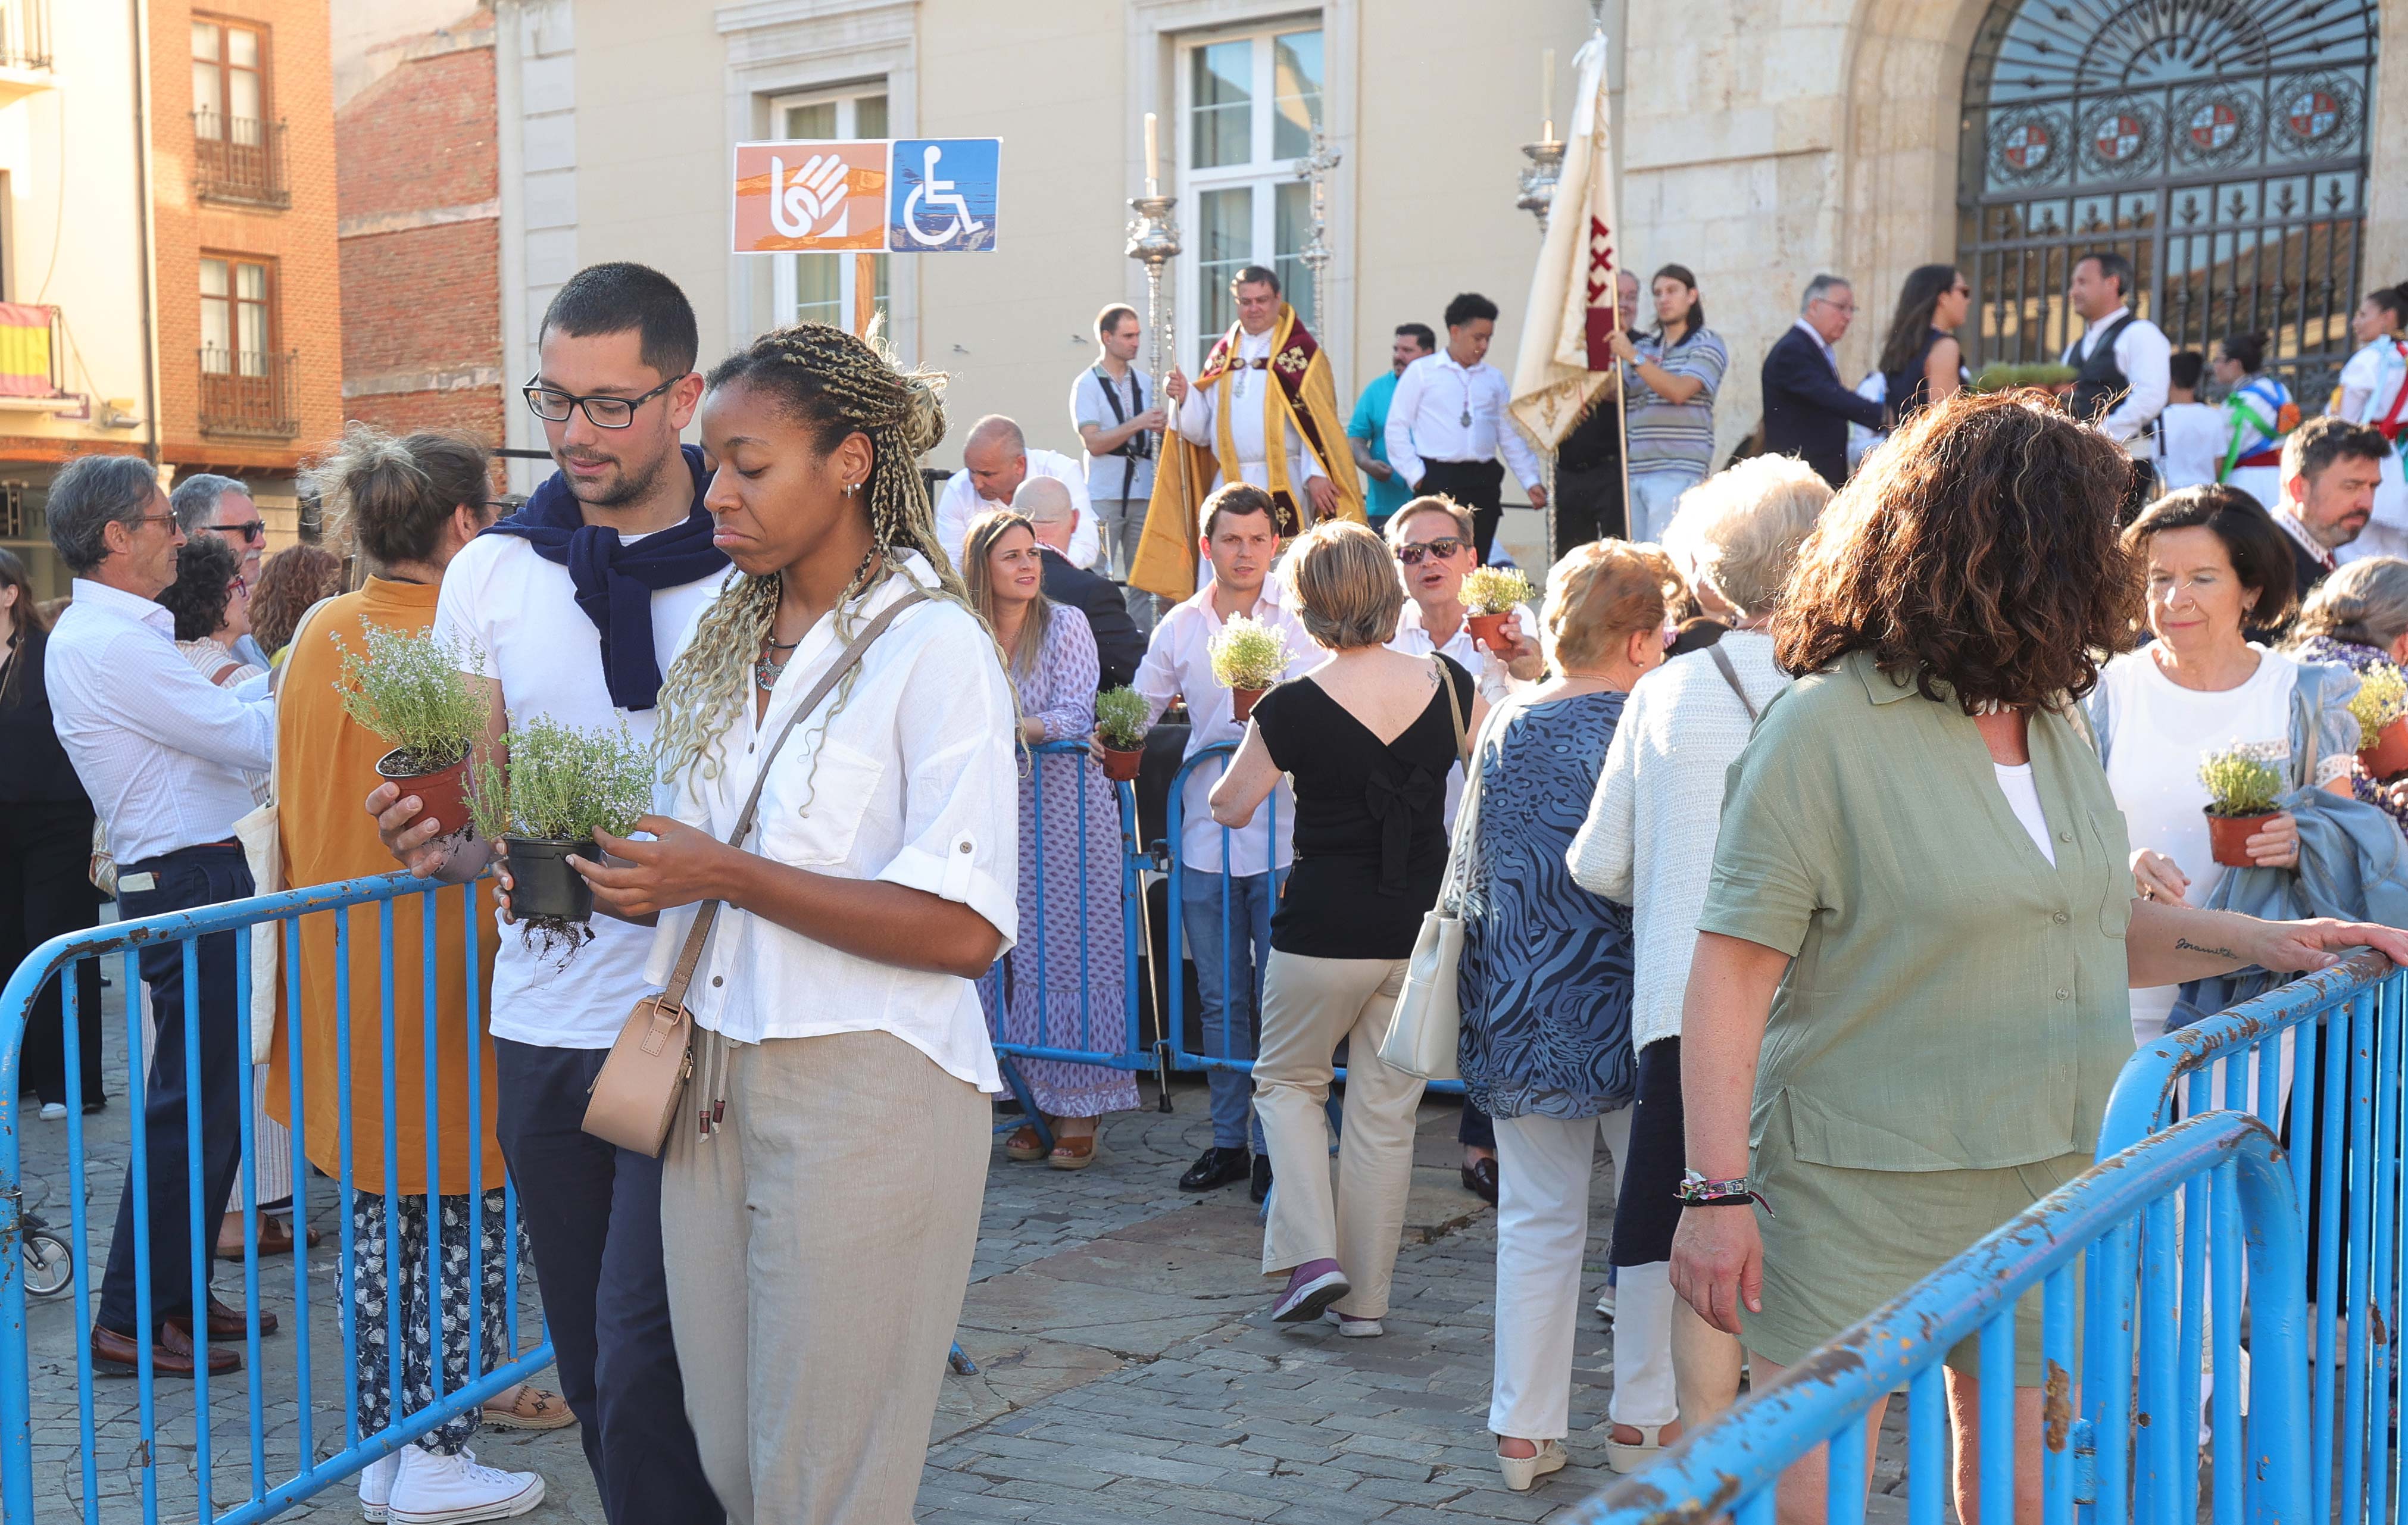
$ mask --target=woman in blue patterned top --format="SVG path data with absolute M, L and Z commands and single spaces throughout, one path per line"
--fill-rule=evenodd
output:
M 1542 621 L 1553 679 L 1502 710 L 1482 732 L 1475 757 L 1479 789 L 1460 811 L 1450 890 L 1466 923 L 1458 982 L 1462 1014 L 1458 1063 L 1469 1095 L 1495 1118 L 1500 1162 L 1495 1383 L 1490 1419 L 1507 1485 L 1517 1490 L 1563 1465 L 1594 1150 L 1602 1131 L 1618 1165 L 1627 1155 L 1637 1066 L 1631 1042 L 1632 941 L 1630 910 L 1582 889 L 1570 877 L 1567 853 L 1584 818 L 1628 690 L 1663 661 L 1670 615 L 1686 594 L 1670 560 L 1655 548 L 1605 539 L 1574 549 L 1550 572 Z M 1616 1438 L 1641 1445 L 1676 1416 L 1671 1371 L 1626 1369 L 1618 1358 L 1612 1413 Z

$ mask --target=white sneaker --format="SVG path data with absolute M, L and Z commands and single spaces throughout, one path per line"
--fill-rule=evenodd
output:
M 358 1475 L 357 1488 L 363 1518 L 369 1521 L 386 1521 L 395 1475 L 400 1464 L 400 1454 L 396 1451 L 372 1462 Z
M 507 1472 L 480 1465 L 470 1450 L 447 1458 L 412 1446 L 400 1452 L 400 1466 L 393 1484 L 386 1518 L 394 1525 L 457 1525 L 512 1518 L 531 1512 L 542 1502 L 546 1488 L 538 1474 Z
M 39 1110 L 39 1116 L 42 1120 L 53 1121 L 64 1119 L 68 1111 L 63 1103 L 49 1103 L 42 1105 Z

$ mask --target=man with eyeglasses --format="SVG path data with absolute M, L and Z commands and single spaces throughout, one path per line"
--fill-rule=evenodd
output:
M 178 484 L 169 500 L 181 532 L 187 538 L 208 534 L 225 541 L 237 552 L 238 575 L 246 593 L 256 591 L 263 557 L 266 525 L 246 483 L 229 477 L 204 473 L 187 477 Z M 265 668 L 269 665 L 267 655 L 251 634 L 247 632 L 229 648 L 238 662 Z
M 490 735 L 542 716 L 572 727 L 625 731 L 649 744 L 662 679 L 681 636 L 717 592 L 728 563 L 713 546 L 703 451 L 679 440 L 704 392 L 695 313 L 675 283 L 645 266 L 616 262 L 580 270 L 554 296 L 538 328 L 539 367 L 522 391 L 559 468 L 515 514 L 490 526 L 445 566 L 435 628 L 481 663 L 472 676 L 488 698 Z M 566 1398 L 577 1416 L 606 1517 L 616 1525 L 718 1525 L 724 1517 L 699 1463 L 670 1329 L 663 1255 L 659 1160 L 609 1145 L 581 1131 L 588 1092 L 628 1011 L 646 993 L 650 929 L 596 916 L 589 943 L 566 957 L 547 956 L 512 927 L 500 935 L 489 1005 L 495 1054 L 498 1139 L 520 1194 Z M 418 800 L 384 784 L 366 799 L 384 842 L 413 873 L 462 883 L 487 865 L 486 843 L 451 852 L 433 839 L 460 822 L 423 818 Z M 460 1479 L 461 1504 L 476 1508 L 486 1477 L 504 1475 L 469 1466 Z M 393 1476 L 363 1476 L 363 1504 L 380 1505 Z M 497 1514 L 462 1512 L 427 1518 L 482 1520 Z
M 1885 426 L 1885 406 L 1856 394 L 1842 378 L 1834 347 L 1844 336 L 1857 309 L 1851 284 L 1838 276 L 1818 273 L 1806 286 L 1798 321 L 1769 350 L 1761 369 L 1764 453 L 1794 455 L 1803 460 L 1836 489 L 1848 477 L 1847 427 L 1851 420 L 1876 431 Z

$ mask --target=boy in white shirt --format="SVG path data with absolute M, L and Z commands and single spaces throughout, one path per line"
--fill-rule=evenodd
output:
M 2227 425 L 2221 410 L 2197 401 L 2197 390 L 2204 370 L 2204 360 L 2199 351 L 2186 350 L 2169 357 L 2169 403 L 2157 419 L 2157 475 L 2163 492 L 2214 482 L 2226 442 Z

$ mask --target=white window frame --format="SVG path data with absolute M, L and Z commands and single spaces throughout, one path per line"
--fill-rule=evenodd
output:
M 1292 167 L 1301 153 L 1274 157 L 1276 91 L 1274 38 L 1301 32 L 1319 32 L 1322 41 L 1320 115 L 1326 135 L 1331 120 L 1331 37 L 1326 17 L 1308 12 L 1249 24 L 1180 36 L 1173 56 L 1174 171 L 1177 176 L 1181 226 L 1191 253 L 1179 261 L 1178 311 L 1193 316 L 1182 325 L 1180 363 L 1193 371 L 1223 330 L 1205 331 L 1201 201 L 1207 192 L 1240 188 L 1252 190 L 1250 262 L 1277 269 L 1277 186 L 1304 183 Z M 1249 162 L 1203 169 L 1194 166 L 1194 54 L 1204 48 L 1241 40 L 1252 43 Z M 1326 345 L 1329 314 L 1313 313 L 1311 323 Z M 1340 302 L 1333 288 L 1332 306 Z
M 830 103 L 836 106 L 836 139 L 860 138 L 856 122 L 857 103 L 872 96 L 885 101 L 889 122 L 880 137 L 892 136 L 894 96 L 882 78 L 777 96 L 769 102 L 771 136 L 783 139 L 790 109 Z M 773 322 L 781 326 L 795 321 L 799 294 L 798 262 L 803 259 L 831 259 L 839 262 L 839 295 L 836 325 L 851 331 L 857 296 L 857 259 L 848 252 L 816 254 L 784 254 L 776 257 L 772 274 Z M 877 254 L 887 292 L 879 302 L 885 314 L 884 328 L 891 334 L 894 323 L 895 286 L 891 256 Z

